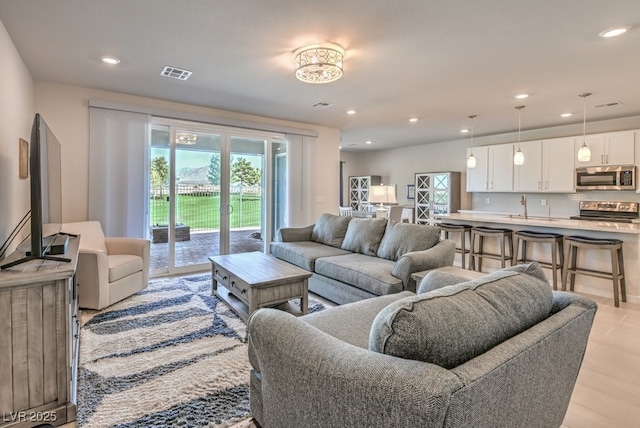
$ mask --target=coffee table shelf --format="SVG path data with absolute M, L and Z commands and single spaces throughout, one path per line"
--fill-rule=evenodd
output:
M 262 307 L 275 307 L 296 298 L 300 298 L 300 310 L 298 314 L 306 314 L 308 303 L 308 279 L 311 273 L 296 266 L 260 252 L 251 252 L 208 257 L 212 265 L 212 293 L 227 303 L 245 322 L 251 313 Z

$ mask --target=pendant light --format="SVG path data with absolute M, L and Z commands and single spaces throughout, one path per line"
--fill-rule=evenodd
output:
M 513 158 L 514 165 L 523 165 L 525 160 L 523 152 L 521 150 L 520 145 L 521 123 L 521 110 L 526 106 L 523 105 L 514 107 L 518 110 L 519 123 L 518 134 L 518 149 Z
M 579 95 L 579 96 L 583 98 L 583 143 L 578 152 L 577 156 L 579 162 L 588 162 L 591 158 L 591 152 L 589 148 L 586 144 L 586 98 L 592 94 L 590 93 L 584 93 Z
M 469 156 L 467 160 L 467 168 L 472 169 L 476 167 L 476 160 L 473 154 L 473 140 L 474 134 L 473 119 L 478 116 L 476 115 L 469 115 L 471 116 L 467 116 L 471 119 L 472 123 L 471 130 L 471 151 Z

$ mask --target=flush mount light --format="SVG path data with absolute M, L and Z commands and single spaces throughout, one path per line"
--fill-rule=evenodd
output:
M 530 95 L 522 93 L 524 94 L 519 94 L 514 96 L 514 98 L 519 99 L 524 99 L 528 98 L 528 96 Z
M 119 64 L 120 62 L 120 60 L 118 58 L 110 56 L 105 56 L 101 58 L 101 61 L 106 64 L 113 65 Z
M 625 33 L 631 29 L 631 26 L 620 26 L 622 27 L 617 27 L 608 29 L 603 31 L 599 34 L 600 37 L 605 38 L 615 37 L 621 35 Z
M 295 73 L 297 78 L 303 82 L 315 84 L 329 83 L 337 80 L 341 78 L 343 74 L 343 68 L 344 50 L 340 46 L 333 44 L 318 44 L 300 48 L 294 52 L 296 69 Z
M 415 118 L 411 118 L 410 117 L 409 122 L 414 123 L 418 121 L 418 118 L 417 118 L 413 117 Z
M 349 115 L 354 115 L 356 114 L 356 110 L 348 110 L 346 113 Z

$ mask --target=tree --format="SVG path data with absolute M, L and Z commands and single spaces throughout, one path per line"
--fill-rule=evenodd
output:
M 220 157 L 219 153 L 214 153 L 210 159 L 210 163 L 207 176 L 209 182 L 213 185 L 220 185 Z
M 244 158 L 240 157 L 231 164 L 231 178 L 232 182 L 250 186 L 256 185 L 260 183 L 261 179 L 261 169 L 252 167 L 250 162 Z
M 168 184 L 169 174 L 169 168 L 167 160 L 164 156 L 160 156 L 152 159 L 151 164 L 151 182 L 153 186 L 160 187 L 160 199 L 163 195 L 163 189 L 164 185 Z

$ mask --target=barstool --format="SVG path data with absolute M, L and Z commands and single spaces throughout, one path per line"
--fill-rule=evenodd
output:
M 511 229 L 499 228 L 493 228 L 481 226 L 472 227 L 471 237 L 470 270 L 476 270 L 475 258 L 478 258 L 478 271 L 482 271 L 482 258 L 496 259 L 501 261 L 501 267 L 504 268 L 507 259 L 511 264 L 513 260 L 513 232 Z M 500 250 L 500 254 L 494 253 L 488 253 L 484 252 L 484 237 L 493 238 L 498 238 Z M 508 245 L 508 258 L 505 254 L 505 245 Z M 476 235 L 478 238 L 478 249 L 476 252 Z
M 537 261 L 539 265 L 552 269 L 553 289 L 557 291 L 557 270 L 560 269 L 560 275 L 562 280 L 562 271 L 564 264 L 563 235 L 555 233 L 529 231 L 523 230 L 515 232 L 515 243 L 514 256 L 512 265 L 518 264 L 519 262 L 526 263 L 530 261 Z M 527 258 L 527 246 L 529 242 L 534 243 L 551 244 L 551 262 Z M 522 243 L 522 257 L 518 260 L 518 254 L 521 241 Z M 559 264 L 558 261 L 558 251 L 559 253 Z
M 621 300 L 626 303 L 626 293 L 622 241 L 617 239 L 602 239 L 579 236 L 569 236 L 565 238 L 565 243 L 567 254 L 570 260 L 564 270 L 562 290 L 566 290 L 566 285 L 569 274 L 571 275 L 570 282 L 570 291 L 574 291 L 575 279 L 575 275 L 579 274 L 613 280 L 614 302 L 615 306 L 619 307 L 619 296 L 618 285 L 620 288 Z M 578 248 L 609 250 L 611 253 L 611 272 L 601 271 L 576 267 Z
M 459 248 L 456 248 L 456 252 L 461 254 L 461 265 L 462 269 L 465 269 L 465 262 L 466 254 L 470 253 L 470 250 L 466 248 L 466 238 L 467 232 L 469 237 L 469 241 L 471 244 L 471 234 L 472 226 L 464 224 L 440 223 L 439 225 L 440 229 L 444 232 L 445 239 L 449 239 L 449 233 L 460 233 L 460 238 L 461 244 Z

